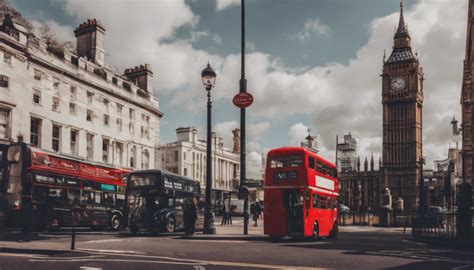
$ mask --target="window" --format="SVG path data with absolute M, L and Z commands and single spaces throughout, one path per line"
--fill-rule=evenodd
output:
M 60 111 L 60 101 L 59 97 L 53 97 L 52 100 L 52 110 L 58 112 Z
M 108 163 L 109 153 L 109 140 L 104 138 L 103 140 L 102 147 L 102 160 L 104 163 Z
M 132 110 L 130 107 L 129 112 L 129 116 L 130 120 L 134 120 L 135 116 L 135 112 L 133 108 Z
M 129 92 L 131 92 L 131 85 L 129 83 L 125 82 L 123 82 L 123 85 L 122 83 L 124 89 Z
M 122 166 L 123 164 L 123 143 L 117 142 L 115 142 L 115 160 L 116 158 L 115 164 L 119 166 Z
M 277 157 L 271 158 L 270 163 L 269 163 L 271 168 L 290 167 L 298 167 L 302 165 L 303 164 L 303 160 L 301 157 L 295 156 L 285 156 L 283 157 Z
M 75 130 L 71 129 L 70 136 L 70 143 L 71 155 L 73 155 L 77 156 L 78 154 L 78 130 Z
M 112 83 L 116 85 L 117 85 L 118 81 L 119 80 L 115 77 L 112 77 Z
M 142 163 L 141 165 L 142 169 L 148 169 L 149 167 L 149 155 L 148 150 L 145 149 L 142 154 Z
M 53 124 L 52 131 L 52 147 L 53 151 L 59 152 L 60 148 L 60 140 L 61 126 L 59 125 Z
M 41 132 L 41 128 L 42 120 L 38 118 L 31 117 L 30 130 L 30 143 L 34 146 L 40 147 Z
M 2 138 L 6 139 L 10 137 L 10 108 L 0 107 L 0 138 Z
M 71 115 L 75 115 L 76 113 L 76 104 L 74 103 L 70 103 L 69 106 L 69 112 Z
M 121 115 L 122 117 L 123 105 L 118 103 L 116 104 L 117 108 L 117 113 L 120 117 Z
M 12 54 L 8 52 L 4 51 L 4 62 L 9 65 L 13 64 L 12 63 Z
M 180 160 L 179 159 L 178 151 L 174 151 L 174 157 L 176 162 Z
M 87 133 L 86 138 L 86 143 L 87 159 L 92 159 L 94 158 L 93 155 L 94 136 L 93 134 Z
M 103 102 L 105 107 L 107 108 L 105 109 L 108 109 L 110 101 L 106 98 L 103 98 Z
M 41 81 L 41 80 L 43 76 L 43 74 L 40 70 L 34 69 L 34 79 L 40 81 Z
M 94 93 L 88 91 L 87 93 L 87 97 L 88 105 L 92 105 L 93 103 L 93 101 Z
M 104 124 L 105 126 L 109 126 L 110 116 L 106 114 L 104 114 Z
M 88 122 L 92 122 L 93 116 L 93 111 L 89 109 L 87 110 L 86 119 Z
M 9 77 L 2 75 L 0 75 L 0 87 L 8 88 L 9 84 Z
M 187 176 L 187 168 L 184 168 L 183 173 L 184 176 Z
M 41 92 L 37 90 L 34 90 L 33 95 L 33 103 L 36 104 L 40 105 L 41 103 Z
M 136 148 L 134 145 L 131 150 L 130 159 L 130 167 L 133 168 L 135 167 L 136 156 L 137 154 Z
M 76 87 L 71 85 L 70 88 L 70 98 L 72 99 L 76 99 L 77 97 L 77 89 Z
M 122 132 L 122 119 L 119 118 L 116 120 L 117 128 L 120 132 L 121 130 Z
M 311 156 L 308 156 L 308 167 L 311 169 L 315 169 L 315 158 Z
M 53 78 L 53 86 L 54 90 L 59 90 L 59 86 L 60 84 L 59 79 L 55 78 Z

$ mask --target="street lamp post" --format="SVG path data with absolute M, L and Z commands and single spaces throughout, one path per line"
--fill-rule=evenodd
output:
M 425 197 L 424 179 L 423 174 L 423 166 L 425 162 L 424 158 L 422 157 L 421 156 L 419 161 L 420 171 L 420 179 L 419 198 L 420 196 L 419 203 L 419 214 L 424 216 L 426 208 Z
M 206 166 L 206 174 L 205 207 L 204 225 L 203 232 L 205 234 L 215 234 L 216 230 L 214 226 L 214 215 L 212 211 L 211 200 L 212 178 L 212 156 L 211 127 L 212 123 L 211 112 L 212 107 L 211 96 L 211 90 L 215 85 L 216 77 L 216 73 L 208 63 L 206 68 L 202 72 L 202 81 L 206 91 L 207 91 L 207 143 Z
M 244 107 L 240 109 L 240 116 L 241 120 L 240 124 L 241 136 L 240 147 L 241 145 L 240 160 L 240 187 L 239 192 L 244 189 L 246 180 L 246 108 Z M 239 92 L 242 93 L 247 93 L 247 81 L 245 77 L 245 0 L 241 0 L 241 78 L 239 83 L 240 87 Z M 249 206 L 248 203 L 248 192 L 244 196 L 244 235 L 248 235 Z

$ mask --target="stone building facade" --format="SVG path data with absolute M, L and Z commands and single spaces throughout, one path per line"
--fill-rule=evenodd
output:
M 74 32 L 76 37 L 76 50 L 70 50 L 49 36 L 36 37 L 28 21 L 4 2 L 0 2 L 0 142 L 7 143 L 14 141 L 19 134 L 23 135 L 24 141 L 40 148 L 67 156 L 136 169 L 154 168 L 155 145 L 159 145 L 159 121 L 163 115 L 159 108 L 159 99 L 153 93 L 153 73 L 147 64 L 127 69 L 121 75 L 105 64 L 105 46 L 104 42 L 105 28 L 96 20 L 88 20 L 77 27 Z
M 204 191 L 206 186 L 206 153 L 207 141 L 198 139 L 197 129 L 192 127 L 184 127 L 176 129 L 177 141 L 172 143 L 162 144 L 157 148 L 157 159 L 158 168 L 170 171 L 200 181 L 202 191 Z M 212 180 L 213 184 L 212 191 L 213 200 L 223 199 L 223 193 L 235 191 L 239 188 L 240 154 L 224 146 L 222 138 L 213 132 L 212 137 L 212 167 L 213 173 Z
M 473 181 L 473 146 L 474 132 L 473 134 L 474 120 L 472 106 L 474 99 L 474 87 L 472 81 L 474 74 L 474 40 L 473 42 L 474 34 L 474 0 L 469 0 L 468 15 L 465 58 L 464 63 L 462 88 L 460 101 L 462 110 L 462 150 L 465 168 L 464 172 L 466 181 L 472 183 Z

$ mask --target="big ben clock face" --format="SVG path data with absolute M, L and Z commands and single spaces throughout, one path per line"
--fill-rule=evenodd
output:
M 398 91 L 403 90 L 406 88 L 406 82 L 404 78 L 402 77 L 395 77 L 391 79 L 391 89 L 394 90 Z

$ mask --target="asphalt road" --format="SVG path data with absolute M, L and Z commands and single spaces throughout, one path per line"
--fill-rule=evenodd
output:
M 126 232 L 119 233 L 105 232 L 80 232 L 78 238 L 77 247 L 80 252 L 60 252 L 49 254 L 32 254 L 0 252 L 0 270 L 11 269 L 79 269 L 83 267 L 106 269 L 243 269 L 318 269 L 322 268 L 343 269 L 474 269 L 474 251 L 459 250 L 413 242 L 399 230 L 362 227 L 342 227 L 339 239 L 335 240 L 323 239 L 317 242 L 290 239 L 274 242 L 259 234 L 258 228 L 252 230 L 252 237 L 245 239 L 233 233 L 240 231 L 238 223 L 229 234 L 212 237 L 199 236 L 194 239 L 182 239 L 180 234 L 153 236 L 145 234 L 133 235 Z M 68 231 L 54 234 L 41 234 L 35 244 L 45 248 L 61 245 L 68 246 L 69 240 Z M 14 245 L 29 245 L 28 242 Z M 4 246 L 9 247 L 8 242 Z

